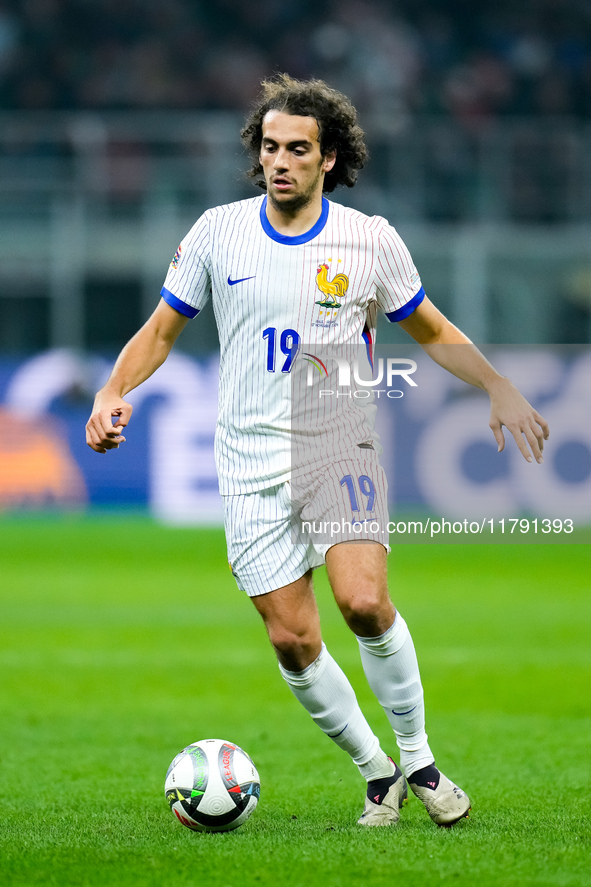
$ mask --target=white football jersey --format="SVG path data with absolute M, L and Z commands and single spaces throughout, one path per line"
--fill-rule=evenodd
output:
M 399 321 L 414 311 L 426 294 L 409 253 L 396 231 L 382 217 L 371 217 L 323 198 L 321 217 L 309 232 L 293 238 L 273 230 L 266 216 L 266 195 L 207 210 L 183 240 L 172 261 L 161 293 L 166 302 L 185 316 L 195 317 L 211 295 L 221 346 L 219 408 L 216 436 L 216 458 L 222 495 L 245 493 L 273 486 L 289 479 L 292 414 L 290 378 L 296 359 L 313 358 L 326 346 L 362 346 L 371 360 L 378 308 L 392 321 Z M 358 429 L 358 441 L 371 439 L 371 429 Z

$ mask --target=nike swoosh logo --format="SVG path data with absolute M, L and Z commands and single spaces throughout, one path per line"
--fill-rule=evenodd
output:
M 327 734 L 329 737 L 334 739 L 341 735 L 345 731 L 348 726 L 348 722 L 343 729 L 336 734 Z
M 394 710 L 392 710 L 393 715 L 401 716 L 409 714 L 413 711 L 414 711 L 417 706 L 415 706 L 409 710 L 405 712 L 398 712 Z
M 257 275 L 252 275 L 254 276 L 233 280 L 228 275 L 228 279 L 227 281 L 230 286 L 233 286 L 240 283 L 254 278 Z

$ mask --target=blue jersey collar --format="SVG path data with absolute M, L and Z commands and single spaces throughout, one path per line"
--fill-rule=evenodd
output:
M 322 197 L 322 209 L 320 217 L 311 229 L 301 235 L 293 236 L 284 235 L 275 230 L 270 223 L 266 214 L 267 196 L 265 196 L 260 208 L 260 218 L 263 229 L 270 238 L 279 243 L 286 245 L 299 245 L 309 242 L 320 234 L 326 225 L 328 219 L 330 204 L 327 198 Z

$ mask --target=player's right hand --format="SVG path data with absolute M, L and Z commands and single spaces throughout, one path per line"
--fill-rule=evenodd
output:
M 117 448 L 127 439 L 120 433 L 128 423 L 133 409 L 131 405 L 120 398 L 106 398 L 99 393 L 96 397 L 92 412 L 86 426 L 86 442 L 94 451 L 104 454 L 109 450 Z

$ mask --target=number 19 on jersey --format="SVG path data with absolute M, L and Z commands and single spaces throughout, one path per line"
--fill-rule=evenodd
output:
M 290 372 L 294 361 L 298 353 L 300 342 L 300 337 L 297 331 L 287 328 L 282 331 L 279 337 L 279 349 L 285 358 L 281 367 L 281 372 L 286 373 Z M 276 372 L 277 337 L 278 331 L 273 327 L 268 327 L 263 332 L 262 336 L 268 342 L 266 368 L 268 372 Z

